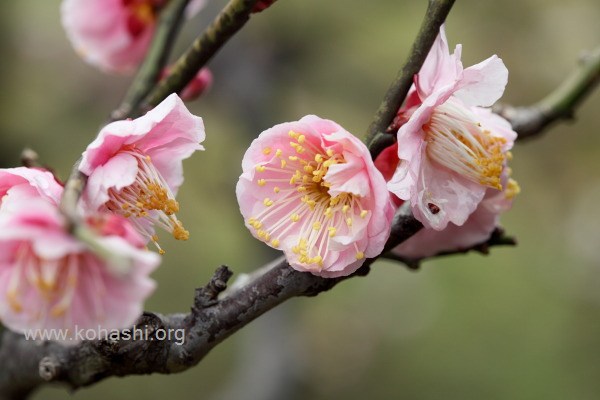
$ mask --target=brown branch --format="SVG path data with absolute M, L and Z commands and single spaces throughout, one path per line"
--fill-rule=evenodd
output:
M 413 82 L 413 78 L 420 70 L 438 34 L 441 27 L 454 4 L 454 0 L 430 0 L 426 14 L 406 62 L 389 88 L 385 95 L 367 132 L 366 141 L 373 159 L 384 149 L 395 141 L 394 135 L 386 132 L 388 127 L 392 122 L 404 100 Z
M 593 91 L 600 81 L 600 46 L 592 52 L 582 57 L 579 64 L 556 89 L 543 99 L 532 105 L 525 107 L 513 107 L 509 105 L 498 104 L 494 107 L 494 111 L 508 120 L 518 134 L 518 140 L 532 138 L 544 132 L 546 128 L 559 121 L 573 119 L 577 106 Z
M 188 369 L 199 363 L 210 350 L 241 328 L 264 313 L 292 297 L 315 296 L 330 289 L 348 278 L 367 275 L 375 258 L 367 260 L 360 269 L 350 276 L 331 279 L 324 278 L 292 269 L 282 257 L 262 269 L 259 274 L 247 283 L 218 299 L 218 294 L 222 292 L 231 274 L 226 266 L 219 268 L 209 283 L 196 291 L 194 306 L 188 314 L 163 315 L 146 312 L 135 325 L 150 333 L 150 340 L 84 341 L 76 345 L 69 345 L 56 342 L 37 343 L 25 340 L 24 336 L 8 331 L 4 332 L 0 350 L 0 359 L 3 363 L 0 372 L 0 398 L 25 398 L 36 388 L 48 382 L 64 383 L 74 389 L 93 384 L 108 377 L 156 373 L 173 373 Z M 395 219 L 393 238 L 389 245 L 394 246 L 416 233 L 421 226 L 412 222 L 407 208 L 401 208 Z M 174 340 L 158 340 L 157 333 L 185 331 L 185 343 Z

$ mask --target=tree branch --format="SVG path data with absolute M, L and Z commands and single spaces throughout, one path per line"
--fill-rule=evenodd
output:
M 454 0 L 430 0 L 427 11 L 417 36 L 414 42 L 406 62 L 390 86 L 383 99 L 367 132 L 366 141 L 373 159 L 386 147 L 395 141 L 394 135 L 386 132 L 387 128 L 392 122 L 403 102 L 413 82 L 413 78 L 420 70 L 438 34 L 441 27 L 454 4 Z
M 149 50 L 144 60 L 119 107 L 111 113 L 111 121 L 119 120 L 139 114 L 139 106 L 141 102 L 159 80 L 160 74 L 168 59 L 170 51 L 179 31 L 185 10 L 190 0 L 170 0 L 160 14 L 158 21 L 156 30 Z
M 582 57 L 579 64 L 556 89 L 538 103 L 525 107 L 516 107 L 500 104 L 494 107 L 494 111 L 508 120 L 518 134 L 518 140 L 527 139 L 538 135 L 555 122 L 562 120 L 574 118 L 576 108 L 594 89 L 600 81 L 600 46 L 592 52 Z
M 377 258 L 368 259 L 360 269 L 350 276 L 330 279 L 295 270 L 281 257 L 262 269 L 249 281 L 218 299 L 218 294 L 222 292 L 231 274 L 225 266 L 220 267 L 207 285 L 196 291 L 194 306 L 188 314 L 163 315 L 146 313 L 138 320 L 136 327 L 148 333 L 148 340 L 107 340 L 85 341 L 72 345 L 56 342 L 39 342 L 27 341 L 24 336 L 5 330 L 0 348 L 0 358 L 2 365 L 0 372 L 0 398 L 24 398 L 36 388 L 48 382 L 64 383 L 74 389 L 92 384 L 111 376 L 120 376 L 156 373 L 171 373 L 183 371 L 196 365 L 210 350 L 244 326 L 272 308 L 293 297 L 304 296 L 315 296 L 354 276 L 366 276 L 369 272 L 370 266 Z M 390 246 L 395 246 L 414 234 L 422 226 L 410 222 L 411 217 L 407 207 L 400 209 L 396 217 Z M 185 332 L 184 344 L 175 340 L 159 340 L 158 332 Z
M 71 171 L 71 173 L 65 184 L 60 205 L 60 210 L 66 218 L 69 225 L 69 231 L 73 232 L 80 223 L 81 218 L 77 211 L 77 205 L 87 181 L 87 176 L 79 171 L 79 166 L 81 161 L 81 157 L 75 163 Z
M 217 52 L 234 34 L 242 28 L 249 19 L 257 0 L 231 0 L 211 24 L 207 28 L 201 36 L 197 38 L 183 55 L 175 63 L 168 76 L 159 82 L 148 95 L 142 107 L 142 111 L 154 107 L 171 93 L 180 92 L 195 75 Z
M 476 244 L 470 247 L 447 251 L 440 252 L 434 255 L 426 257 L 418 258 L 405 257 L 389 252 L 382 254 L 381 258 L 388 259 L 401 262 L 411 269 L 416 270 L 420 269 L 421 263 L 424 261 L 436 258 L 453 255 L 464 254 L 471 252 L 476 252 L 487 255 L 491 247 L 500 246 L 515 246 L 517 243 L 515 238 L 505 235 L 503 228 L 496 228 L 487 240 Z

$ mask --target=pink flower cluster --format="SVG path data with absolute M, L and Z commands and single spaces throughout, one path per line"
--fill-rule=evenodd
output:
M 25 167 L 0 170 L 0 321 L 9 328 L 18 331 L 37 329 L 67 329 L 73 336 L 75 328 L 84 329 L 101 327 L 108 330 L 129 327 L 141 313 L 144 300 L 151 294 L 156 284 L 148 276 L 159 265 L 160 257 L 146 249 L 146 243 L 151 240 L 158 246 L 154 226 L 162 227 L 179 239 L 187 239 L 188 233 L 175 215 L 179 208 L 175 195 L 183 180 L 181 161 L 203 147 L 199 144 L 204 138 L 204 128 L 201 118 L 191 115 L 177 95 L 171 95 L 153 110 L 136 120 L 118 121 L 104 127 L 97 138 L 83 154 L 80 170 L 89 177 L 80 206 L 80 211 L 84 227 L 95 235 L 93 244 L 69 231 L 68 224 L 58 207 L 64 188 L 49 171 Z M 125 262 L 125 267 L 112 264 L 115 257 Z
M 508 73 L 502 61 L 496 55 L 465 70 L 460 60 L 461 45 L 450 55 L 443 27 L 420 72 L 416 75 L 406 103 L 399 111 L 395 123 L 398 127 L 397 144 L 385 150 L 373 164 L 366 146 L 334 122 L 311 116 L 304 117 L 300 121 L 281 124 L 262 132 L 245 154 L 236 193 L 246 225 L 255 237 L 273 247 L 282 249 L 293 268 L 325 277 L 348 276 L 361 266 L 367 258 L 380 255 L 388 238 L 394 207 L 409 201 L 414 215 L 426 228 L 394 250 L 407 257 L 425 257 L 441 251 L 459 249 L 486 240 L 497 225 L 499 214 L 509 208 L 519 189 L 506 164 L 516 135 L 509 123 L 488 109 L 503 93 Z

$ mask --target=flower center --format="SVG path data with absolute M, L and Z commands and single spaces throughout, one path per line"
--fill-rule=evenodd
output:
M 136 37 L 143 33 L 147 26 L 154 24 L 158 10 L 162 5 L 162 1 L 152 0 L 122 0 L 122 4 L 127 10 L 127 27 L 130 33 L 134 37 Z
M 255 216 L 248 219 L 247 223 L 254 228 L 258 238 L 276 248 L 287 238 L 292 238 L 291 250 L 308 269 L 322 270 L 324 259 L 333 251 L 339 250 L 340 246 L 335 240 L 336 236 L 352 236 L 355 229 L 362 229 L 368 220 L 369 211 L 361 207 L 361 197 L 351 193 L 342 193 L 336 196 L 330 196 L 329 189 L 332 185 L 324 179 L 330 166 L 346 162 L 343 155 L 330 148 L 326 150 L 306 139 L 305 135 L 290 130 L 289 135 L 291 140 L 288 145 L 273 150 L 269 147 L 263 148 L 263 154 L 270 155 L 275 152 L 269 162 L 256 164 L 254 181 L 263 194 L 270 194 L 264 198 L 262 210 Z M 364 258 L 364 253 L 354 244 L 356 260 Z
M 78 265 L 80 256 L 76 254 L 71 254 L 56 260 L 51 260 L 38 257 L 33 250 L 31 244 L 23 242 L 18 245 L 13 269 L 10 274 L 6 296 L 8 304 L 14 312 L 19 313 L 24 312 L 24 307 L 21 301 L 27 294 L 27 285 L 33 286 L 41 297 L 47 301 L 48 308 L 26 310 L 34 313 L 33 317 L 37 320 L 49 317 L 62 317 L 70 307 L 75 296 L 76 289 L 79 279 Z M 100 315 L 103 310 L 99 308 L 101 302 L 97 302 L 97 311 Z M 90 274 L 94 275 L 95 267 L 90 265 Z M 97 278 L 94 283 L 102 283 Z
M 129 146 L 121 151 L 136 158 L 138 165 L 138 174 L 132 184 L 118 191 L 113 188 L 109 189 L 109 200 L 106 204 L 107 209 L 130 219 L 135 228 L 148 239 L 152 241 L 158 249 L 160 254 L 164 254 L 164 250 L 158 245 L 158 238 L 154 233 L 153 225 L 156 225 L 171 233 L 176 240 L 185 240 L 189 239 L 189 233 L 175 215 L 179 210 L 179 205 L 168 185 L 152 163 L 150 157 L 134 146 Z
M 429 122 L 423 126 L 426 136 L 427 145 L 426 150 L 427 156 L 439 164 L 473 181 L 492 188 L 502 190 L 500 177 L 506 157 L 503 146 L 506 142 L 505 138 L 494 136 L 488 131 L 482 129 L 481 124 L 475 122 L 475 117 L 466 110 L 449 100 L 435 109 Z

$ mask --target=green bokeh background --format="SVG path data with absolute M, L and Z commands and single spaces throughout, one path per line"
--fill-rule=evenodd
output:
M 575 123 L 557 125 L 541 138 L 516 146 L 512 166 L 523 192 L 502 220 L 506 230 L 520 240 L 517 248 L 494 248 L 490 256 L 468 255 L 430 261 L 416 274 L 390 262 L 377 262 L 368 278 L 351 280 L 316 298 L 292 300 L 252 324 L 212 351 L 197 367 L 178 375 L 113 378 L 73 394 L 74 399 L 187 398 L 218 399 L 597 399 L 600 394 L 600 173 L 600 94 L 594 93 L 578 111 Z M 187 244 L 162 238 L 167 253 L 162 266 L 154 275 L 160 286 L 145 308 L 162 313 L 187 311 L 195 287 L 203 284 L 219 264 L 227 264 L 237 273 L 249 272 L 277 255 L 252 238 L 243 226 L 234 193 L 244 150 L 260 131 L 280 122 L 294 120 L 310 112 L 334 120 L 361 137 L 388 85 L 407 54 L 425 10 L 426 1 L 283 0 L 253 19 L 210 64 L 216 79 L 211 93 L 188 106 L 206 121 L 206 150 L 185 162 L 186 181 L 180 193 L 181 217 L 192 236 Z M 0 3 L 0 88 L 0 166 L 17 166 L 20 150 L 29 145 L 63 177 L 126 90 L 129 78 L 104 75 L 80 61 L 67 42 L 59 21 L 59 0 L 10 0 Z M 463 43 L 463 63 L 470 66 L 496 52 L 511 72 L 503 102 L 525 106 L 551 91 L 573 67 L 583 51 L 600 43 L 600 7 L 597 0 L 522 0 L 496 1 L 458 0 L 446 24 L 450 44 Z M 225 2 L 213 0 L 204 13 L 187 24 L 178 46 L 179 51 L 203 28 Z M 61 386 L 39 390 L 34 399 L 58 399 L 72 396 Z

